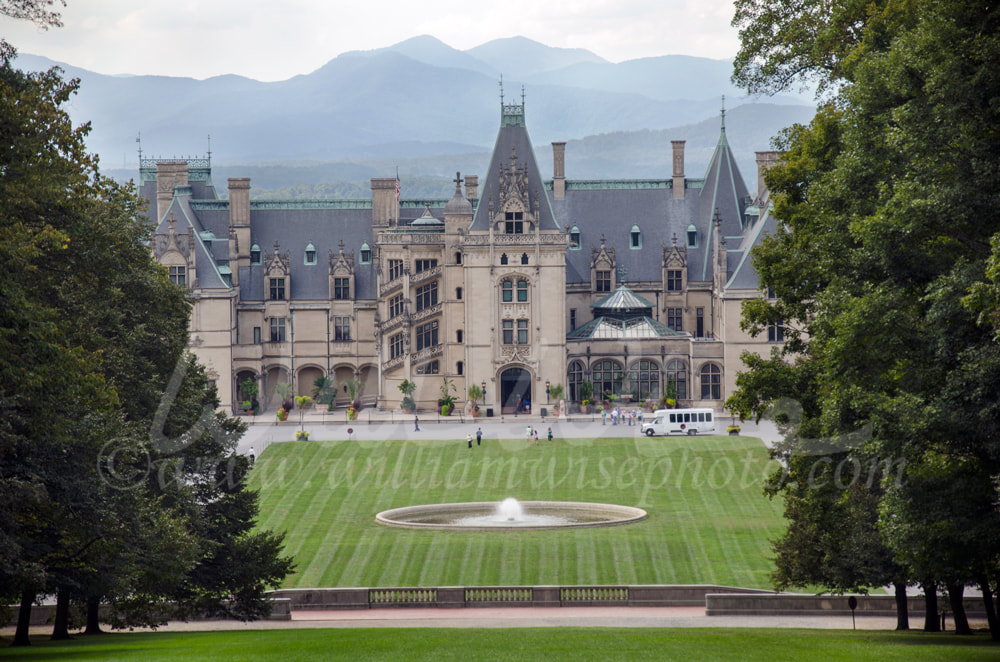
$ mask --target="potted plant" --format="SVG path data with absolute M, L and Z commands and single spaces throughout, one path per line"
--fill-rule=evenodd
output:
M 412 396 L 413 392 L 416 390 L 416 384 L 405 378 L 397 387 L 404 396 L 401 403 L 401 408 L 408 413 L 413 413 L 416 408 L 415 402 Z
M 288 411 L 282 407 L 278 409 L 276 415 L 279 421 L 283 422 L 287 420 L 288 415 Z
M 244 399 L 242 409 L 249 415 L 253 415 L 257 408 L 257 396 L 259 392 L 258 384 L 256 380 L 251 378 L 246 378 L 240 385 L 240 391 Z
M 347 410 L 348 419 L 352 421 L 356 419 L 358 410 L 353 406 L 349 406 Z
M 296 431 L 295 439 L 298 441 L 307 441 L 309 438 L 309 432 L 302 430 Z
M 329 377 L 322 376 L 313 381 L 312 398 L 315 400 L 316 404 L 331 405 L 334 403 L 336 395 L 336 385 L 333 379 Z
M 554 415 L 559 417 L 560 413 L 560 409 L 559 402 L 561 401 L 564 391 L 563 387 L 559 384 L 555 384 L 550 387 L 549 394 L 550 399 L 556 403 L 553 407 Z
M 740 426 L 735 424 L 730 424 L 726 429 L 727 433 L 731 436 L 738 436 L 741 430 Z
M 467 390 L 469 400 L 472 404 L 471 412 L 473 417 L 478 417 L 480 410 L 479 400 L 483 398 L 483 393 L 482 389 L 479 385 L 473 384 Z
M 358 401 L 358 396 L 361 389 L 361 381 L 355 377 L 345 382 L 349 397 L 349 407 L 355 409 L 355 412 L 360 409 L 360 404 Z
M 442 394 L 437 403 L 440 408 L 442 417 L 450 414 L 454 407 L 456 399 L 449 391 L 458 391 L 451 379 L 444 377 L 443 382 L 440 388 Z
M 253 415 L 254 411 L 251 400 L 244 400 L 241 407 L 247 415 Z
M 282 400 L 282 407 L 287 411 L 285 412 L 291 411 L 294 406 L 293 388 L 290 383 L 280 382 L 275 385 L 275 392 L 278 393 Z
M 593 395 L 593 384 L 587 380 L 580 382 L 579 393 L 581 400 L 581 413 L 585 414 L 589 412 L 589 408 Z
M 305 409 L 312 405 L 313 401 L 310 396 L 297 396 L 296 400 L 300 413 L 300 432 L 304 431 L 304 421 L 303 423 Z

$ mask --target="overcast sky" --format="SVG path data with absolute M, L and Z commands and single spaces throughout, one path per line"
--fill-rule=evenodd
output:
M 497 38 L 521 35 L 554 47 L 585 48 L 612 62 L 671 54 L 681 54 L 723 59 L 735 56 L 739 41 L 731 24 L 733 0 L 574 0 L 570 2 L 543 2 L 539 0 L 501 0 L 494 2 L 471 2 L 464 0 L 69 0 L 61 10 L 64 26 L 43 31 L 26 22 L 0 17 L 0 29 L 6 40 L 22 51 L 105 74 L 153 74 L 201 78 L 230 73 L 265 81 L 281 80 L 313 71 L 344 51 L 382 48 L 419 35 L 429 34 L 462 51 Z

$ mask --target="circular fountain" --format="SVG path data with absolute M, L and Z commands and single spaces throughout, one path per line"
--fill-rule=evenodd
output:
M 584 502 L 520 501 L 511 497 L 499 502 L 473 502 L 408 506 L 384 511 L 376 514 L 376 522 L 384 525 L 408 528 L 454 530 L 482 530 L 545 529 L 612 526 L 640 521 L 646 518 L 646 512 L 638 508 L 609 504 Z

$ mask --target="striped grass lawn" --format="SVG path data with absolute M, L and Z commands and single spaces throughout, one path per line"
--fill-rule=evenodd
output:
M 770 542 L 784 529 L 780 504 L 763 497 L 761 483 L 772 465 L 761 442 L 755 438 L 720 436 L 565 440 L 531 445 L 522 440 L 489 440 L 469 451 L 464 441 L 315 441 L 273 444 L 259 457 L 250 484 L 261 490 L 261 527 L 287 532 L 286 551 L 296 558 L 297 571 L 286 579 L 284 587 L 632 584 L 709 584 L 769 588 Z M 378 511 L 409 505 L 472 501 L 499 501 L 510 496 L 523 500 L 593 501 L 641 507 L 650 514 L 647 520 L 631 525 L 592 529 L 485 532 L 416 531 L 377 525 L 373 519 Z

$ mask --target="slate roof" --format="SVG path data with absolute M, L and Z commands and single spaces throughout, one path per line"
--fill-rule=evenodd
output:
M 591 320 L 567 335 L 567 339 L 579 340 L 586 339 L 630 339 L 675 337 L 683 334 L 670 329 L 658 321 L 646 316 L 627 319 L 610 318 L 602 316 Z

